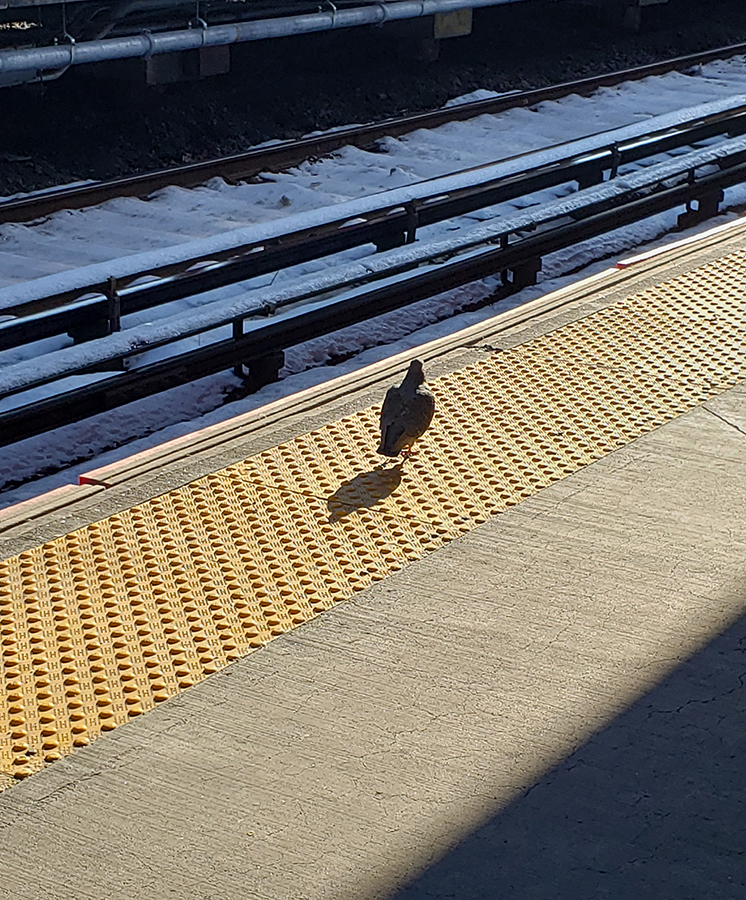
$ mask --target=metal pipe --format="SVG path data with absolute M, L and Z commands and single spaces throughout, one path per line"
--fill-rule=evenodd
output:
M 315 13 L 158 33 L 151 33 L 78 43 L 74 45 L 61 45 L 0 51 L 0 76 L 66 68 L 75 65 L 128 58 L 135 58 L 265 39 L 297 35 L 427 16 L 461 9 L 503 5 L 526 0 L 398 0 L 348 9 L 332 9 Z

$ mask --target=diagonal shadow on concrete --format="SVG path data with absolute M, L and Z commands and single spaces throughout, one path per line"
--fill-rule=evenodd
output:
M 404 888 L 388 896 L 396 900 L 554 900 L 670 900 L 735 900 L 746 896 L 746 620 L 744 616 L 530 788 Z

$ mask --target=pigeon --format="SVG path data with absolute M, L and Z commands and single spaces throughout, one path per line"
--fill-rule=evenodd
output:
M 381 440 L 377 453 L 389 457 L 395 457 L 401 454 L 407 457 L 411 455 L 409 448 L 426 430 L 430 424 L 435 410 L 435 399 L 431 392 L 424 386 L 425 379 L 422 362 L 416 359 L 411 362 L 405 378 L 400 386 L 391 386 L 387 392 L 382 406 L 380 422 L 381 428 Z

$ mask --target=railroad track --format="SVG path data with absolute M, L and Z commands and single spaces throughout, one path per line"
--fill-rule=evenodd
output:
M 386 120 L 378 123 L 340 129 L 333 132 L 258 148 L 240 154 L 117 179 L 55 189 L 28 196 L 0 201 L 0 223 L 26 222 L 61 211 L 79 209 L 120 197 L 146 198 L 156 191 L 171 186 L 191 188 L 218 177 L 230 182 L 245 180 L 264 172 L 275 172 L 295 166 L 308 159 L 326 156 L 347 145 L 369 150 L 385 137 L 397 137 L 418 129 L 432 129 L 451 122 L 465 121 L 480 115 L 495 114 L 511 109 L 526 107 L 572 94 L 588 95 L 601 88 L 675 71 L 683 71 L 716 60 L 746 54 L 746 44 L 740 43 L 642 66 L 526 91 L 514 92 L 491 99 L 461 104 L 430 112 Z
M 265 294 L 262 307 L 250 299 L 226 312 L 220 308 L 172 323 L 167 320 L 57 352 L 49 363 L 42 359 L 7 367 L 0 375 L 0 397 L 7 398 L 56 382 L 61 390 L 55 396 L 0 412 L 0 444 L 10 443 L 232 367 L 247 367 L 256 388 L 274 379 L 282 366 L 284 349 L 501 271 L 506 294 L 534 281 L 544 256 L 600 234 L 672 208 L 684 206 L 679 223 L 688 226 L 716 212 L 725 188 L 746 181 L 746 137 L 740 136 L 713 147 L 696 150 L 628 176 L 605 181 L 564 198 L 477 227 L 450 241 L 438 241 L 415 248 L 403 246 L 380 255 L 377 272 L 339 271 L 308 291 L 302 281 L 293 288 Z M 211 335 L 209 344 L 127 371 L 127 362 L 147 352 L 175 346 L 193 335 Z M 65 380 L 101 373 L 115 373 L 84 386 L 65 391 Z M 394 282 L 381 285 L 375 282 L 388 278 Z M 12 322 L 0 327 L 10 331 L 14 326 Z M 220 333 L 230 327 L 230 338 Z
M 23 286 L 0 289 L 0 311 L 19 320 L 0 324 L 0 350 L 55 334 L 68 333 L 80 340 L 102 337 L 118 330 L 120 317 L 366 244 L 373 244 L 380 251 L 415 242 L 419 229 L 509 200 L 524 197 L 543 189 L 574 182 L 581 189 L 615 177 L 623 166 L 717 136 L 735 136 L 746 132 L 746 95 L 728 99 L 657 117 L 651 120 L 501 160 L 491 165 L 424 181 L 412 187 L 386 192 L 364 201 L 352 201 L 311 216 L 298 216 L 225 235 L 222 248 L 212 239 L 206 252 L 190 244 L 171 254 L 169 262 L 151 265 L 152 254 L 138 255 L 75 270 L 66 275 L 37 279 Z
M 5 445 L 233 367 L 254 389 L 275 379 L 289 347 L 497 273 L 503 282 L 491 301 L 533 283 L 546 255 L 665 210 L 681 207 L 680 226 L 691 225 L 717 213 L 726 188 L 746 180 L 746 96 L 736 96 L 520 155 L 359 200 L 237 230 L 172 249 L 165 264 L 159 254 L 134 255 L 0 289 L 0 313 L 15 317 L 0 323 L 0 352 L 63 333 L 73 336 L 77 345 L 0 369 L 0 445 Z M 323 276 L 302 277 L 291 284 L 244 293 L 240 300 L 218 301 L 191 315 L 180 315 L 120 331 L 123 317 L 364 244 L 375 244 L 379 252 L 361 262 L 341 264 Z M 556 186 L 573 186 L 568 196 L 462 229 L 453 238 L 428 240 L 427 229 L 435 224 Z M 55 395 L 38 400 L 38 389 L 52 387 Z M 661 163 L 659 156 L 669 151 L 675 155 Z M 203 346 L 187 346 L 195 336 Z

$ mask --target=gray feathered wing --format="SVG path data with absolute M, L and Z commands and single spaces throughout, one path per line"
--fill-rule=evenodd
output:
M 400 387 L 390 387 L 385 397 L 381 413 L 381 442 L 377 452 L 383 455 L 394 457 L 423 434 L 428 427 L 433 417 L 435 405 L 434 396 L 425 388 L 419 387 L 415 392 L 404 390 Z

